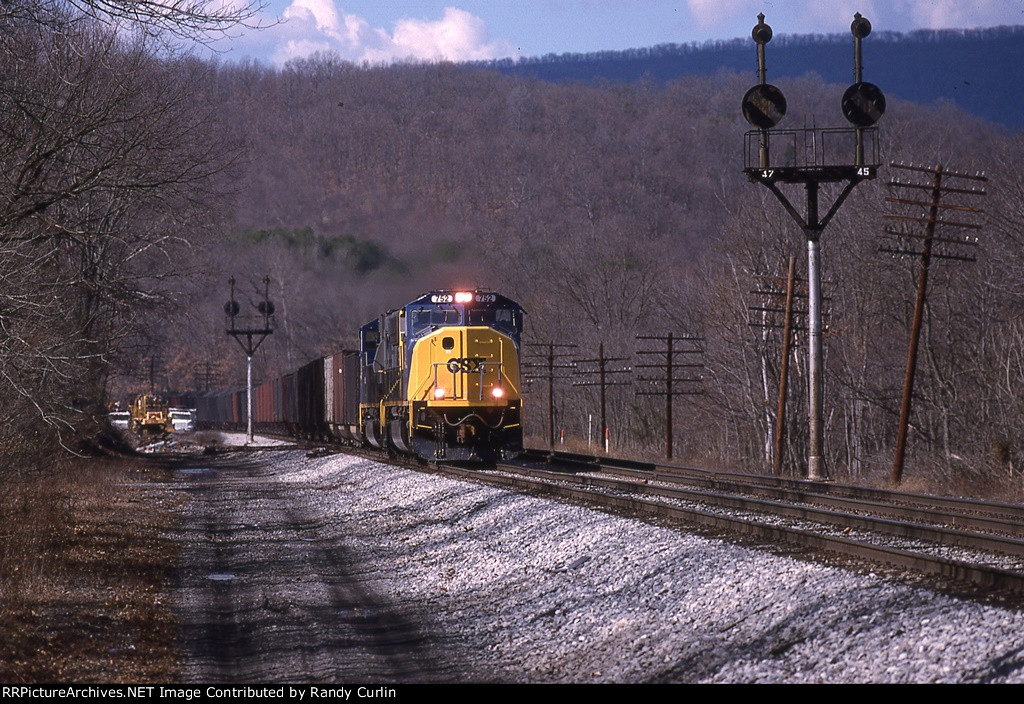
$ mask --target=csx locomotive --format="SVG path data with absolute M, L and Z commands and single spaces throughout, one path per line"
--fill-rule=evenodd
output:
M 492 460 L 522 451 L 523 422 L 520 377 L 520 344 L 524 311 L 517 303 L 497 293 L 482 290 L 432 291 L 361 326 L 358 351 L 346 351 L 311 362 L 293 373 L 255 387 L 253 409 L 254 429 L 263 432 L 284 432 L 317 439 L 333 438 L 436 460 Z M 199 395 L 184 401 L 196 404 L 200 424 L 219 425 L 245 422 L 245 391 Z
M 519 352 L 523 310 L 508 298 L 489 291 L 438 291 L 427 293 L 402 308 L 392 310 L 360 328 L 360 427 L 367 442 L 378 448 L 390 447 L 423 457 L 442 459 L 492 459 L 497 455 L 518 453 L 522 448 L 522 401 L 520 393 Z

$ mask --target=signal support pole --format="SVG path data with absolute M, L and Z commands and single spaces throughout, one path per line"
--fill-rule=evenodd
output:
M 228 328 L 225 333 L 234 337 L 243 349 L 247 358 L 247 442 L 252 443 L 254 439 L 252 420 L 252 356 L 262 343 L 273 331 L 273 318 L 274 308 L 268 297 L 270 278 L 265 276 L 263 280 L 264 286 L 264 294 L 263 299 L 258 305 L 259 316 L 255 318 L 257 325 L 253 325 L 243 328 L 236 327 L 236 319 L 240 312 L 240 307 L 236 300 L 234 291 L 235 283 L 234 277 L 229 278 L 230 292 L 230 298 L 223 308 L 228 319 Z M 258 320 L 262 320 L 262 325 L 258 326 Z
M 745 119 L 757 129 L 746 134 L 745 171 L 752 182 L 762 183 L 772 192 L 802 230 L 807 241 L 808 263 L 808 425 L 809 429 L 807 471 L 809 480 L 827 479 L 823 456 L 823 371 L 821 299 L 820 239 L 824 230 L 855 186 L 863 180 L 875 178 L 878 165 L 877 140 L 872 139 L 873 160 L 867 164 L 865 137 L 874 137 L 873 125 L 885 110 L 885 99 L 878 87 L 861 80 L 861 40 L 871 32 L 870 23 L 857 12 L 851 25 L 855 50 L 854 73 L 855 83 L 844 93 L 841 106 L 844 115 L 854 128 L 820 130 L 815 128 L 775 131 L 775 143 L 781 136 L 789 146 L 783 159 L 773 164 L 768 147 L 770 130 L 785 116 L 787 105 L 781 90 L 767 83 L 764 46 L 772 39 L 772 31 L 761 13 L 751 35 L 758 46 L 758 83 L 743 97 L 742 110 Z M 819 190 L 822 183 L 845 183 L 843 188 L 823 218 L 819 210 Z M 806 208 L 803 216 L 780 188 L 781 184 L 803 184 L 806 194 Z M 832 145 L 843 144 L 847 137 L 852 138 L 853 164 L 836 161 L 826 150 Z

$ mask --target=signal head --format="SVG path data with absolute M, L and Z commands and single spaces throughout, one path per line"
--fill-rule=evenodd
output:
M 773 33 L 771 27 L 764 22 L 765 16 L 762 12 L 758 16 L 759 23 L 752 28 L 752 37 L 756 43 L 760 45 L 767 44 L 772 39 Z
M 884 94 L 876 85 L 866 82 L 860 82 L 850 86 L 843 95 L 841 103 L 841 110 L 848 121 L 859 127 L 867 127 L 872 125 L 884 114 L 886 107 L 886 102 Z
M 851 24 L 851 32 L 855 38 L 862 39 L 868 36 L 871 31 L 871 23 L 858 12 L 855 14 L 853 22 Z
M 770 84 L 758 84 L 749 89 L 742 99 L 741 107 L 743 116 L 752 126 L 763 129 L 774 127 L 785 116 L 787 108 L 786 100 L 781 90 Z

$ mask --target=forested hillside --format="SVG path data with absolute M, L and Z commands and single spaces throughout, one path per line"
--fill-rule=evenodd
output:
M 168 58 L 105 27 L 81 23 L 58 32 L 8 16 L 2 89 L 5 226 L 3 394 L 9 444 L 31 432 L 86 438 L 106 400 L 140 390 L 239 387 L 245 382 L 244 356 L 223 328 L 228 276 L 236 276 L 239 300 L 252 300 L 268 274 L 278 327 L 256 356 L 256 381 L 293 369 L 317 355 L 354 345 L 358 324 L 433 287 L 490 287 L 520 301 L 528 311 L 525 343 L 576 343 L 581 358 L 591 358 L 600 342 L 609 356 L 636 358 L 637 334 L 692 334 L 704 337 L 703 394 L 678 401 L 675 453 L 701 465 L 769 467 L 780 349 L 778 329 L 758 327 L 757 275 L 781 274 L 791 253 L 805 271 L 805 244 L 793 221 L 766 189 L 745 179 L 739 101 L 753 77 L 728 72 L 665 81 L 556 83 L 448 63 L 365 68 L 324 55 L 276 68 Z M 1018 165 L 1022 140 L 950 106 L 919 107 L 892 97 L 880 126 L 882 158 L 989 173 L 977 262 L 934 265 L 911 432 L 908 476 L 1004 480 L 1020 467 L 1024 421 L 1024 283 L 1024 178 Z M 917 263 L 880 253 L 888 170 L 859 186 L 824 234 L 823 254 L 828 302 L 826 348 L 826 460 L 837 475 L 882 478 L 890 469 Z M 615 451 L 658 454 L 663 439 L 663 401 L 624 385 L 613 390 L 609 422 Z M 846 86 L 807 77 L 775 80 L 791 102 L 784 126 L 840 124 L 839 97 Z M 788 415 L 786 470 L 799 473 L 805 451 L 805 349 L 797 338 Z M 584 438 L 597 393 L 565 381 L 557 387 L 558 424 L 570 439 Z M 539 436 L 545 426 L 546 384 L 526 389 L 530 431 Z
M 729 74 L 656 83 L 554 84 L 449 64 L 362 69 L 322 56 L 277 70 L 253 65 L 218 67 L 216 89 L 225 121 L 248 142 L 247 163 L 238 170 L 229 224 L 207 253 L 214 276 L 195 298 L 194 329 L 171 342 L 167 381 L 173 388 L 204 383 L 202 369 L 219 368 L 213 384 L 242 383 L 243 357 L 217 326 L 230 272 L 273 277 L 279 329 L 259 354 L 259 374 L 271 376 L 338 347 L 353 346 L 359 323 L 432 287 L 489 286 L 520 300 L 528 310 L 528 343 L 575 343 L 585 358 L 603 341 L 608 355 L 632 356 L 638 334 L 698 334 L 707 338 L 703 395 L 679 401 L 676 444 L 695 462 L 732 465 L 769 465 L 779 358 L 779 333 L 754 326 L 756 274 L 780 274 L 791 252 L 805 271 L 805 246 L 797 228 L 771 195 L 742 174 L 743 123 L 737 103 L 751 79 Z M 922 108 L 894 99 L 881 123 L 882 158 L 989 172 L 988 222 L 976 264 L 935 265 L 911 444 L 916 459 L 942 475 L 971 471 L 1003 477 L 1018 460 L 1022 407 L 1014 388 L 1024 375 L 1018 339 L 1022 332 L 1017 218 L 1022 204 L 1014 153 L 1020 142 L 951 108 Z M 891 462 L 917 265 L 879 252 L 887 172 L 880 178 L 857 189 L 823 237 L 830 327 L 826 342 L 828 461 L 841 474 L 885 473 Z M 615 448 L 658 452 L 663 434 L 663 401 L 616 388 L 610 424 Z M 791 102 L 788 123 L 836 124 L 841 86 L 806 78 L 780 82 Z M 559 424 L 570 437 L 585 437 L 589 414 L 597 413 L 596 394 L 565 381 L 558 390 Z M 804 349 L 798 346 L 790 403 L 789 466 L 799 466 L 805 436 Z M 545 425 L 546 385 L 530 389 L 531 426 L 538 434 Z

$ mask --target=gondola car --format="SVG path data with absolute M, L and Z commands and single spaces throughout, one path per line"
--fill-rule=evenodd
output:
M 407 305 L 388 312 L 362 326 L 360 330 L 360 394 L 359 413 L 360 427 L 367 442 L 375 447 L 413 454 L 429 459 L 493 461 L 522 451 L 522 400 L 520 392 L 520 343 L 523 311 L 518 304 L 493 291 L 444 291 L 426 293 Z

